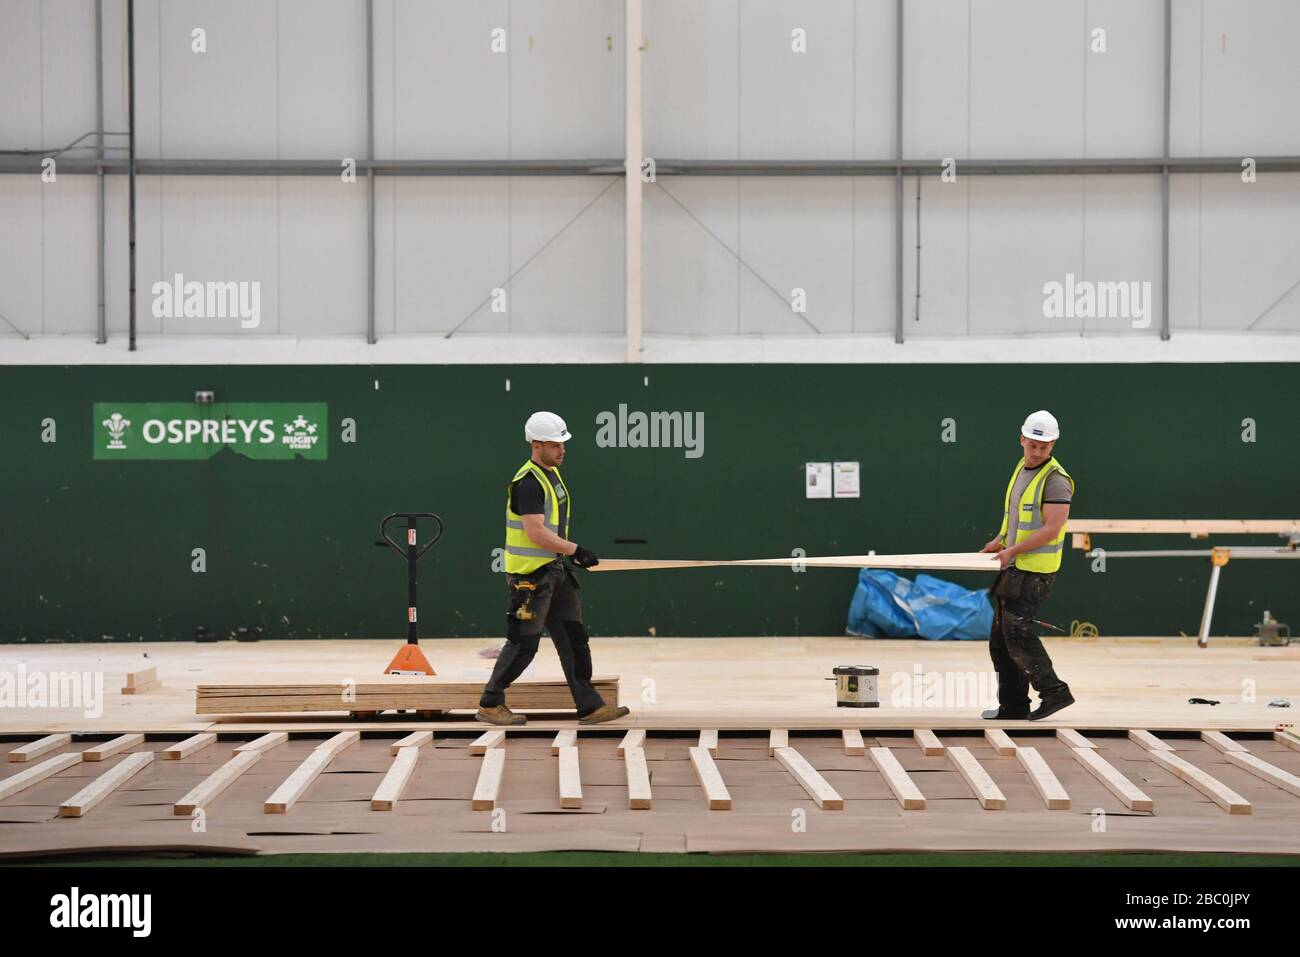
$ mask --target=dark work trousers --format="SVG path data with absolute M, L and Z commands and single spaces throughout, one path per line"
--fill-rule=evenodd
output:
M 1000 573 L 989 594 L 995 606 L 989 646 L 990 654 L 998 676 L 999 706 L 1004 709 L 1026 709 L 1029 704 L 1029 689 L 1031 685 L 1041 698 L 1067 692 L 1069 687 L 1057 676 L 1042 642 L 1031 626 L 1040 607 L 1049 596 L 1055 575 L 1022 571 L 1013 564 Z
M 592 662 L 588 637 L 582 622 L 581 603 L 576 578 L 563 559 L 556 559 L 530 575 L 507 575 L 509 598 L 507 617 L 507 642 L 501 651 L 480 700 L 480 707 L 489 709 L 506 703 L 506 690 L 523 672 L 535 657 L 544 627 L 554 644 L 579 716 L 586 716 L 606 703 L 592 685 Z

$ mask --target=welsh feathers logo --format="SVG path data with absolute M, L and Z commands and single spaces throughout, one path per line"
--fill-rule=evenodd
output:
M 300 413 L 291 422 L 284 424 L 281 442 L 290 449 L 303 451 L 312 449 L 318 440 L 316 423 L 310 421 Z
M 113 450 L 123 450 L 127 447 L 122 440 L 126 430 L 131 424 L 131 420 L 124 418 L 119 412 L 115 412 L 101 422 L 108 431 L 110 440 L 106 448 Z

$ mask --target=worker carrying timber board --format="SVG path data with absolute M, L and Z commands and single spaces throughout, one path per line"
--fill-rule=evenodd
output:
M 555 645 L 581 724 L 595 724 L 626 716 L 630 709 L 606 703 L 592 684 L 592 662 L 588 637 L 583 625 L 578 580 L 566 557 L 581 569 L 595 566 L 599 560 L 593 552 L 569 540 L 571 499 L 559 470 L 565 455 L 565 443 L 572 437 L 562 417 L 542 410 L 530 416 L 525 425 L 525 439 L 531 444 L 532 457 L 518 468 L 507 489 L 504 564 L 509 593 L 506 641 L 480 699 L 477 719 L 490 724 L 512 726 L 526 723 L 525 716 L 513 713 L 505 704 L 505 692 L 533 660 L 544 627 Z
M 989 650 L 998 678 L 999 708 L 982 713 L 983 719 L 1043 719 L 1075 702 L 1066 684 L 1058 677 L 1039 636 L 1031 628 L 1040 607 L 1048 597 L 1061 562 L 1068 515 L 1076 484 L 1052 454 L 1060 432 L 1056 418 L 1042 409 L 1029 415 L 1022 426 L 1020 441 L 1024 455 L 1016 465 L 1007 487 L 1001 531 L 980 550 L 996 553 L 1002 570 L 989 592 L 995 607 Z M 1029 686 L 1039 694 L 1039 707 L 1030 712 Z

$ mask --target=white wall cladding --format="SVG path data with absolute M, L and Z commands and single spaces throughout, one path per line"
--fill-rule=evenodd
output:
M 1156 157 L 1163 147 L 1164 0 L 905 0 L 903 156 L 957 159 L 958 181 L 922 180 L 918 319 L 916 177 L 905 178 L 902 298 L 908 339 L 1038 334 L 1155 336 L 1160 328 L 1160 177 L 1153 175 L 961 176 L 963 158 Z M 892 159 L 899 150 L 895 125 L 895 0 L 645 0 L 645 154 L 664 159 Z M 617 159 L 623 154 L 624 15 L 623 0 L 374 0 L 375 150 L 381 159 Z M 645 331 L 656 336 L 893 335 L 896 303 L 893 177 L 702 177 L 663 175 L 645 188 Z M 619 336 L 623 329 L 623 186 L 613 177 L 382 177 L 376 180 L 376 322 L 381 335 L 501 334 Z M 336 159 L 366 156 L 365 0 L 136 0 L 138 155 L 149 159 Z M 366 325 L 366 185 L 325 177 L 140 176 L 138 184 L 139 329 L 147 333 L 209 334 L 238 328 L 238 320 L 157 320 L 150 313 L 152 282 L 164 278 L 261 281 L 262 325 L 243 335 L 356 336 Z M 1300 332 L 1300 173 L 1261 173 L 1254 184 L 1229 173 L 1171 176 L 1169 310 L 1174 331 Z M 1171 155 L 1233 157 L 1300 154 L 1299 1 L 1173 0 Z M 0 175 L 0 313 L 26 332 L 91 334 L 95 326 L 95 177 L 62 174 L 51 184 L 30 175 Z M 54 149 L 95 128 L 94 0 L 0 0 L 0 149 Z M 1151 328 L 1120 320 L 1044 318 L 1042 285 L 1070 273 L 1080 280 L 1152 282 Z M 126 330 L 126 179 L 108 176 L 106 273 L 109 332 Z M 103 0 L 105 128 L 126 130 L 125 0 Z M 788 308 L 795 287 L 807 292 L 806 321 Z M 507 313 L 483 304 L 497 286 L 507 289 Z M 191 30 L 206 30 L 207 53 L 191 53 Z M 508 53 L 491 52 L 493 29 L 504 28 Z M 1092 29 L 1106 30 L 1106 53 L 1090 50 Z M 791 52 L 793 30 L 805 30 L 808 53 Z

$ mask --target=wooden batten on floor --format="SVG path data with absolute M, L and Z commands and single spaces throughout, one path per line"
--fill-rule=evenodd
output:
M 576 747 L 577 741 L 577 731 L 573 729 L 566 729 L 558 732 L 553 741 L 551 747 L 551 752 L 552 756 L 559 756 L 562 748 L 569 747 Z
M 1189 784 L 1208 797 L 1230 814 L 1239 815 L 1247 815 L 1253 813 L 1250 802 L 1217 779 L 1173 753 L 1153 750 L 1148 755 L 1153 761 Z
M 341 751 L 360 740 L 360 731 L 345 731 L 337 734 L 315 748 L 312 752 L 269 797 L 264 804 L 264 813 L 287 813 L 302 796 L 311 784 Z
M 371 799 L 371 810 L 376 811 L 390 811 L 399 800 L 414 770 L 420 755 L 420 748 L 416 746 L 407 746 L 399 750 L 390 767 Z
M 1035 788 L 1043 799 L 1048 810 L 1070 810 L 1071 802 L 1068 794 L 1035 747 L 1016 747 L 1015 755 L 1030 777 Z
M 777 749 L 789 746 L 789 734 L 787 729 L 771 729 L 769 732 L 769 757 L 774 757 Z
M 710 810 L 730 810 L 732 805 L 731 797 L 709 751 L 704 747 L 689 747 L 689 755 L 693 770 L 704 792 Z
M 249 768 L 258 762 L 263 754 L 263 750 L 250 750 L 238 752 L 173 805 L 173 814 L 177 816 L 191 815 L 197 810 L 204 807 L 222 793 Z
M 71 744 L 71 733 L 61 733 L 48 735 L 8 752 L 7 758 L 8 762 L 25 762 Z
M 216 733 L 200 733 L 162 750 L 161 754 L 164 760 L 177 760 L 185 758 L 194 753 L 215 743 L 217 739 Z
M 992 728 L 985 731 L 985 738 L 999 756 L 1013 756 L 1017 750 L 1017 746 L 1004 730 L 997 728 Z
M 1298 735 L 1292 730 L 1282 730 L 1274 732 L 1273 737 L 1274 741 L 1294 750 L 1300 751 L 1300 735 Z
M 1300 796 L 1300 777 L 1273 765 L 1245 751 L 1237 752 L 1225 752 L 1226 759 L 1236 766 L 1283 789 L 1292 795 Z
M 576 809 L 583 807 L 579 753 L 577 746 L 567 745 L 559 749 L 559 791 L 561 808 Z
M 1153 752 L 1172 752 L 1174 748 L 1146 730 L 1131 730 L 1127 731 L 1129 738 L 1148 751 Z
M 698 747 L 706 749 L 711 756 L 716 756 L 718 748 L 718 739 L 719 735 L 717 730 L 701 730 L 699 737 Z
M 262 735 L 254 740 L 238 746 L 233 749 L 233 755 L 250 752 L 259 754 L 285 743 L 290 739 L 286 732 L 270 732 Z
M 143 693 L 161 685 L 157 675 L 156 667 L 150 667 L 126 674 L 126 683 L 121 689 L 122 695 L 131 695 Z
M 60 817 L 80 817 L 87 813 L 126 781 L 154 761 L 154 753 L 149 750 L 128 755 L 112 768 L 96 777 L 92 782 L 60 805 L 58 813 Z
M 873 747 L 868 750 L 871 759 L 884 778 L 887 785 L 905 810 L 924 810 L 926 806 L 926 799 L 888 747 Z
M 798 782 L 821 810 L 844 810 L 844 800 L 816 769 L 795 749 L 786 747 L 777 749 L 775 756 L 777 760 Z
M 391 756 L 397 756 L 403 748 L 421 748 L 431 743 L 434 736 L 433 731 L 416 731 L 393 743 L 390 747 Z
M 1067 746 L 1073 748 L 1079 748 L 1092 749 L 1096 746 L 1091 743 L 1088 739 L 1076 730 L 1065 728 L 1061 728 L 1056 731 L 1056 737 Z
M 483 733 L 468 746 L 468 753 L 475 756 L 480 755 L 485 755 L 489 750 L 503 745 L 506 738 L 506 731 L 502 729 L 494 729 Z
M 1070 754 L 1091 773 L 1132 811 L 1154 812 L 1154 802 L 1122 773 L 1091 748 L 1070 748 Z
M 620 756 L 626 756 L 626 752 L 631 749 L 643 749 L 646 736 L 646 732 L 641 729 L 633 729 L 626 732 L 618 747 L 617 752 Z
M 630 810 L 652 809 L 652 797 L 651 788 L 644 750 L 638 747 L 629 747 L 624 750 L 623 755 L 625 761 Z
M 484 754 L 471 805 L 473 810 L 493 810 L 498 796 L 505 763 L 506 753 L 505 748 L 495 747 L 487 750 Z
M 865 756 L 866 748 L 861 731 L 857 729 L 843 729 L 842 734 L 844 753 L 850 756 Z
M 1248 752 L 1247 748 L 1221 732 L 1202 730 L 1201 739 L 1210 744 L 1217 750 L 1224 753 L 1233 752 Z
M 84 761 L 101 761 L 106 758 L 144 743 L 145 737 L 141 732 L 131 734 L 124 734 L 100 745 L 93 746 L 81 752 Z
M 70 767 L 82 763 L 82 753 L 72 752 L 51 758 L 36 764 L 0 781 L 0 801 L 27 788 Z
M 985 810 L 996 810 L 1005 809 L 1006 799 L 998 787 L 979 762 L 965 747 L 948 747 L 947 753 L 950 760 L 971 789 Z
M 924 756 L 940 756 L 944 754 L 945 747 L 935 733 L 928 729 L 915 729 L 913 733 L 914 740 L 922 749 Z

